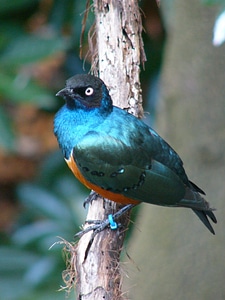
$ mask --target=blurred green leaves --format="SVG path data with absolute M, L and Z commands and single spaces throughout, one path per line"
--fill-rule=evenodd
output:
M 28 292 L 29 286 L 26 286 L 26 283 L 23 284 L 23 278 L 20 274 L 24 274 L 29 267 L 33 265 L 38 258 L 38 256 L 31 252 L 14 248 L 10 246 L 4 246 L 6 247 L 0 246 L 0 263 L 1 267 L 0 272 L 0 291 L 2 299 L 22 299 L 22 296 Z
M 68 48 L 69 44 L 67 40 L 61 37 L 54 36 L 54 31 L 53 34 L 48 35 L 43 37 L 38 35 L 28 35 L 24 34 L 14 39 L 9 43 L 4 51 L 1 56 L 0 60 L 0 64 L 5 68 L 9 66 L 14 67 L 23 64 L 34 63 L 38 61 L 46 58 L 59 52 L 64 51 Z
M 56 106 L 55 92 L 58 87 L 58 78 L 63 79 L 65 70 L 63 59 L 73 71 L 78 66 L 68 59 L 68 52 L 76 57 L 79 50 L 79 39 L 81 28 L 82 14 L 85 9 L 85 1 L 68 0 L 62 1 L 18 0 L 12 1 L 0 0 L 0 16 L 1 20 L 0 33 L 0 150 L 4 149 L 7 154 L 17 152 L 17 130 L 14 119 L 20 106 L 31 106 L 38 110 L 47 110 L 48 114 L 54 113 Z M 76 181 L 63 160 L 61 153 L 55 152 L 44 159 L 35 180 L 17 184 L 15 199 L 18 201 L 19 209 L 17 220 L 13 220 L 13 228 L 9 227 L 9 232 L 1 233 L 0 258 L 0 298 L 6 300 L 65 299 L 65 292 L 56 292 L 63 284 L 61 275 L 66 266 L 62 256 L 62 245 L 56 245 L 49 250 L 51 246 L 62 238 L 73 242 L 73 237 L 84 221 L 86 212 L 82 204 L 87 194 L 81 185 L 76 184 Z M 48 70 L 48 61 L 56 61 L 58 69 L 54 68 L 50 77 L 45 74 Z M 41 68 L 44 76 L 37 75 Z
M 75 48 L 79 49 L 79 38 L 82 18 L 81 14 L 85 8 L 85 2 L 70 0 L 60 1 L 56 0 L 51 2 L 36 0 L 31 1 L 23 0 L 10 1 L 0 0 L 0 16 L 1 20 L 0 33 L 0 104 L 1 108 L 0 117 L 1 117 L 0 136 L 5 137 L 0 139 L 0 147 L 8 151 L 13 151 L 12 142 L 14 138 L 12 134 L 13 121 L 7 109 L 8 105 L 12 107 L 23 104 L 28 104 L 40 109 L 52 111 L 56 108 L 55 91 L 58 85 L 54 83 L 54 73 L 52 82 L 45 81 L 37 73 L 38 66 L 47 64 L 49 59 L 57 59 L 59 55 L 66 58 L 67 52 L 72 49 L 75 56 Z M 10 116 L 5 118 L 1 115 Z
M 54 153 L 53 156 L 54 163 L 48 163 L 51 159 L 46 158 L 35 181 L 20 184 L 17 189 L 17 195 L 21 209 L 21 212 L 15 225 L 15 229 L 10 238 L 8 245 L 0 246 L 0 288 L 1 298 L 9 300 L 40 299 L 65 299 L 65 292 L 57 292 L 61 285 L 65 285 L 62 281 L 62 272 L 65 268 L 65 263 L 62 257 L 62 251 L 63 245 L 57 245 L 51 246 L 62 239 L 73 241 L 74 234 L 78 231 L 80 226 L 84 221 L 86 212 L 83 207 L 82 203 L 87 193 L 83 186 L 77 185 L 72 173 L 70 173 L 61 157 Z
M 41 1 L 38 0 L 31 0 L 33 1 L 27 0 L 16 0 L 12 1 L 4 0 L 0 0 L 0 16 L 10 13 L 12 13 L 16 12 L 25 8 L 28 8 Z
M 12 129 L 10 120 L 8 116 L 2 107 L 0 107 L 0 146 L 1 144 L 3 148 L 8 149 L 11 151 L 14 149 L 14 134 Z M 1 78 L 0 80 L 1 82 Z
M 67 51 L 70 43 L 66 39 L 59 37 L 55 33 L 49 36 L 42 37 L 37 35 L 38 34 L 29 35 L 22 31 L 15 37 L 14 26 L 12 30 L 14 37 L 7 43 L 5 38 L 0 43 L 4 49 L 0 52 L 0 101 L 7 101 L 13 104 L 27 103 L 43 109 L 50 109 L 55 107 L 55 101 L 54 94 L 51 89 L 51 86 L 48 87 L 48 83 L 44 86 L 37 83 L 33 77 L 33 75 L 35 68 L 35 63 L 42 62 L 43 60 L 53 56 L 58 53 Z M 6 45 L 2 45 L 5 40 Z M 5 124 L 4 128 L 7 128 L 7 124 Z M 8 32 L 11 30 L 8 26 Z
M 32 208 L 30 209 L 34 209 L 40 213 L 45 213 L 46 216 L 52 219 L 58 220 L 62 219 L 62 220 L 66 219 L 71 222 L 71 211 L 65 204 L 61 202 L 60 198 L 44 189 L 44 188 L 33 184 L 25 183 L 26 184 L 21 184 L 18 188 L 18 194 L 21 199 L 22 203 L 26 206 Z
M 54 107 L 55 100 L 53 96 L 52 92 L 44 88 L 32 81 L 30 77 L 25 74 L 21 73 L 17 75 L 6 73 L 8 72 L 2 73 L 0 71 L 0 95 L 6 99 L 10 99 L 9 101 L 15 105 L 20 104 L 31 104 L 39 108 L 45 109 Z M 4 113 L 7 114 L 6 110 Z M 7 126 L 4 127 L 7 128 Z

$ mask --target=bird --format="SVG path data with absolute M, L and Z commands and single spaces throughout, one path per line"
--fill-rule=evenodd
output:
M 124 205 L 136 205 L 143 202 L 161 206 L 190 208 L 199 218 L 213 235 L 215 232 L 210 222 L 217 223 L 213 210 L 204 198 L 205 192 L 188 179 L 181 159 L 175 151 L 159 134 L 140 119 L 129 113 L 124 109 L 114 106 L 108 89 L 103 81 L 98 77 L 88 74 L 77 74 L 67 80 L 65 87 L 55 95 L 64 98 L 65 103 L 56 114 L 54 120 L 54 132 L 67 164 L 79 181 L 88 188 L 105 198 Z

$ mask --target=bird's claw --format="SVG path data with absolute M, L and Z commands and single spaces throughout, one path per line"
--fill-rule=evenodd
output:
M 86 220 L 85 223 L 90 224 L 97 224 L 95 225 L 100 224 L 105 221 L 99 220 Z
M 111 225 L 111 219 L 115 220 L 122 216 L 122 215 L 135 206 L 136 205 L 130 204 L 125 206 L 118 211 L 110 218 L 108 218 L 102 221 L 100 220 L 86 220 L 85 223 L 91 224 L 95 224 L 90 226 L 75 234 L 74 238 L 75 237 L 81 238 L 84 234 L 88 233 L 88 232 L 93 230 L 93 234 L 94 236 L 92 238 L 98 233 L 102 231 L 106 228 Z M 120 226 L 120 224 L 117 225 Z M 112 226 L 111 228 L 113 229 Z
M 93 232 L 88 243 L 87 247 L 85 251 L 84 261 L 86 260 L 89 250 L 94 240 L 95 236 L 106 228 L 110 226 L 113 231 L 114 228 L 114 230 L 121 226 L 121 225 L 116 223 L 114 220 L 118 219 L 120 217 L 125 213 L 135 206 L 135 205 L 130 204 L 128 205 L 127 205 L 122 208 L 113 215 L 109 215 L 108 219 L 106 219 L 102 221 L 98 220 L 87 220 L 86 223 L 93 224 L 94 222 L 94 225 L 92 225 L 77 233 L 74 237 L 76 237 L 80 238 L 85 234 L 91 231 L 93 231 Z
M 86 222 L 84 223 L 93 224 L 95 225 L 92 225 L 75 234 L 74 237 L 76 237 L 80 238 L 85 234 L 93 230 L 94 237 L 97 233 L 98 233 L 105 229 L 105 228 L 109 226 L 109 224 L 110 224 L 108 219 L 107 219 L 103 221 L 99 220 L 86 220 Z M 92 238 L 94 238 L 93 236 Z
M 93 230 L 93 232 L 88 243 L 87 247 L 85 251 L 84 261 L 86 260 L 89 250 L 93 242 L 95 237 L 98 233 L 102 231 L 107 227 L 108 227 L 110 223 L 111 222 L 107 219 L 103 221 L 95 220 L 91 222 L 94 222 L 95 224 L 88 227 L 81 231 L 76 234 L 75 233 L 75 237 L 79 237 L 80 238 L 85 234 Z M 89 220 L 88 222 L 90 222 Z
M 99 196 L 95 191 L 91 191 L 91 192 L 87 198 L 85 200 L 83 204 L 83 206 L 85 209 L 88 204 L 92 204 L 92 203 L 95 199 L 96 201 Z

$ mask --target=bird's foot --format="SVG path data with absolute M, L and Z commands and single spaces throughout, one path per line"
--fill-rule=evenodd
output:
M 121 226 L 114 221 L 115 220 L 116 220 L 122 216 L 125 213 L 134 207 L 136 205 L 130 204 L 128 204 L 112 215 L 110 214 L 108 218 L 109 219 L 101 220 L 86 220 L 85 222 L 89 224 L 94 224 L 92 225 L 77 233 L 76 233 L 74 237 L 78 237 L 80 238 L 85 234 L 93 230 L 93 234 L 91 234 L 95 236 L 98 233 L 102 231 L 106 228 L 110 226 L 110 228 L 114 230 Z
M 100 195 L 95 192 L 96 191 L 91 191 L 91 193 L 89 195 L 85 200 L 83 204 L 83 206 L 85 209 L 88 204 L 92 204 L 92 203 L 95 199 L 96 201 L 99 196 Z
M 85 251 L 84 261 L 86 260 L 88 253 L 96 235 L 100 232 L 104 230 L 106 228 L 110 226 L 111 229 L 114 230 L 121 226 L 121 224 L 118 224 L 114 221 L 123 215 L 125 213 L 134 207 L 136 205 L 130 204 L 128 205 L 127 205 L 122 208 L 113 215 L 111 214 L 107 217 L 109 218 L 102 221 L 100 220 L 86 220 L 86 223 L 90 224 L 94 224 L 77 233 L 74 237 L 78 237 L 80 238 L 85 234 L 91 231 L 93 231 L 93 232 L 89 241 L 87 247 Z

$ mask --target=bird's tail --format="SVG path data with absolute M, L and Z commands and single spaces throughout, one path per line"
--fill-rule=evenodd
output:
M 213 228 L 208 219 L 208 217 L 215 223 L 217 223 L 217 220 L 215 216 L 212 211 L 213 210 L 204 211 L 193 209 L 194 212 L 199 218 L 203 223 L 209 230 L 212 234 L 215 234 L 215 232 Z
M 216 209 L 210 208 L 210 207 L 209 203 L 200 195 L 200 190 L 199 188 L 196 192 L 196 186 L 191 184 L 190 182 L 191 186 L 186 188 L 186 192 L 184 197 L 179 204 L 184 207 L 188 207 L 192 209 L 194 212 L 208 229 L 212 234 L 215 234 L 214 230 L 212 226 L 209 221 L 208 217 L 213 221 L 211 222 L 217 223 L 217 220 L 213 212 Z

